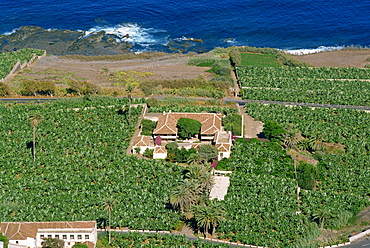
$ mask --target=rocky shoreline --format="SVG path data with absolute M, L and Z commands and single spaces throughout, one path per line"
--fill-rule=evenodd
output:
M 64 55 L 78 54 L 85 55 L 110 55 L 126 53 L 131 53 L 132 44 L 123 41 L 119 43 L 114 35 L 107 34 L 103 31 L 102 31 L 88 35 L 83 31 L 61 30 L 54 29 L 50 30 L 35 26 L 22 26 L 10 35 L 0 35 L 0 52 L 9 52 L 25 48 L 32 48 L 46 50 L 48 54 L 57 55 L 57 56 Z

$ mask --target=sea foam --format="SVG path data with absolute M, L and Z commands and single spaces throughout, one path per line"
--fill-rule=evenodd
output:
M 18 28 L 16 28 L 11 31 L 5 32 L 1 35 L 7 35 L 5 36 L 10 35 L 14 33 L 20 29 Z
M 155 29 L 151 28 L 145 28 L 138 25 L 139 24 L 121 24 L 114 26 L 97 26 L 90 29 L 86 31 L 86 36 L 96 33 L 100 31 L 104 31 L 108 34 L 118 36 L 118 42 L 125 41 L 134 44 L 138 44 L 144 46 L 160 43 L 161 41 L 153 35 L 157 33 L 164 33 L 165 31 Z
M 331 51 L 340 50 L 344 48 L 344 46 L 319 46 L 318 48 L 312 49 L 295 49 L 291 50 L 287 49 L 288 50 L 282 49 L 282 50 L 287 53 L 294 55 L 304 55 L 318 53 L 322 52 Z

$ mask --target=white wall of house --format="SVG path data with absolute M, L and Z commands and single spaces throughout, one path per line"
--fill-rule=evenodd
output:
M 39 229 L 37 235 L 36 240 L 37 247 L 42 247 L 42 245 L 41 244 L 44 238 L 54 238 L 63 240 L 65 242 L 64 245 L 65 248 L 69 248 L 71 247 L 76 243 L 82 243 L 88 241 L 95 243 L 97 240 L 97 236 L 96 231 L 95 231 L 90 228 L 80 228 L 78 229 Z
M 136 147 L 140 147 L 140 151 L 139 154 L 143 154 L 144 153 L 146 149 L 154 149 L 154 147 L 152 146 L 133 146 L 132 150 L 133 154 L 137 154 L 136 150 L 135 149 Z
M 8 248 L 36 248 L 36 239 L 28 237 L 27 239 L 23 240 L 9 240 Z
M 222 159 L 223 158 L 230 158 L 231 152 L 219 152 L 218 155 L 218 161 Z
M 153 153 L 153 158 L 156 159 L 166 159 L 167 155 L 167 153 Z

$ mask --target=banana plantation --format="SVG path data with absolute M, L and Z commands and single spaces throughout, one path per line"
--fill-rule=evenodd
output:
M 2 221 L 52 221 L 97 220 L 100 226 L 122 227 L 147 230 L 174 230 L 185 217 L 170 204 L 171 191 L 184 181 L 185 167 L 172 163 L 156 160 L 142 159 L 125 154 L 142 110 L 140 106 L 130 108 L 128 99 L 96 98 L 86 97 L 73 100 L 63 100 L 41 104 L 0 104 L 0 163 L 0 217 Z M 310 247 L 322 231 L 318 228 L 340 229 L 363 208 L 369 205 L 370 172 L 368 164 L 370 160 L 369 114 L 355 110 L 333 109 L 312 109 L 304 107 L 286 107 L 277 105 L 247 104 L 246 111 L 254 118 L 264 122 L 275 121 L 284 128 L 288 126 L 298 130 L 305 136 L 320 135 L 325 142 L 339 143 L 345 146 L 345 152 L 318 152 L 313 155 L 318 161 L 319 179 L 314 189 L 298 191 L 294 161 L 279 144 L 272 142 L 262 142 L 256 139 L 249 140 L 237 139 L 231 158 L 226 161 L 226 168 L 234 171 L 231 176 L 231 184 L 224 201 L 219 202 L 221 209 L 225 209 L 225 220 L 216 227 L 216 234 L 220 239 L 267 247 Z M 198 243 L 186 243 L 183 236 L 143 236 L 135 234 L 113 236 L 113 243 L 118 246 L 143 242 L 147 244 L 192 247 Z M 207 110 L 196 105 L 192 111 L 202 111 Z M 168 107 L 164 108 L 157 107 L 156 111 L 168 111 Z M 214 247 L 200 244 L 196 247 Z M 208 109 L 215 111 L 224 111 L 224 109 Z M 235 113 L 234 108 L 225 112 Z M 187 107 L 185 111 L 191 111 L 191 107 Z
M 245 99 L 275 101 L 298 102 L 328 104 L 370 106 L 369 90 L 370 88 L 370 70 L 357 68 L 338 68 L 322 67 L 318 68 L 298 67 L 280 67 L 276 68 L 270 67 L 257 67 L 249 66 L 247 67 L 239 67 L 237 70 L 238 78 L 242 87 L 242 98 Z

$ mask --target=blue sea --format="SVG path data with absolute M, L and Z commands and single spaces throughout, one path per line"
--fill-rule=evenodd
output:
M 192 46 L 198 46 L 205 51 L 216 47 L 241 46 L 271 47 L 298 53 L 310 53 L 325 50 L 339 49 L 348 46 L 370 46 L 370 0 L 272 0 L 268 1 L 254 0 L 205 0 L 201 1 L 191 0 L 184 1 L 174 0 L 98 0 L 0 0 L 0 34 L 10 34 L 19 27 L 33 25 L 48 29 L 66 29 L 86 31 L 86 35 L 102 30 L 108 33 L 117 35 L 122 40 L 133 43 L 135 51 L 166 51 L 167 45 L 171 42 L 185 40 L 193 40 Z

